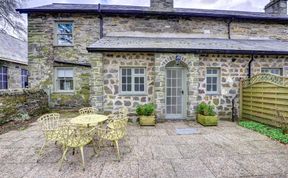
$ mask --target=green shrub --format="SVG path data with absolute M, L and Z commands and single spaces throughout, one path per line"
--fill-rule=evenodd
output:
M 267 125 L 252 121 L 241 121 L 240 120 L 239 125 L 248 129 L 253 130 L 269 137 L 275 140 L 279 141 L 283 143 L 288 144 L 288 135 L 283 134 L 282 129 L 273 127 Z
M 210 104 L 206 104 L 205 102 L 201 102 L 197 107 L 196 111 L 198 112 L 196 113 L 206 116 L 215 116 L 216 114 L 216 112 L 214 110 L 214 106 Z
M 140 116 L 150 116 L 154 114 L 155 109 L 155 105 L 152 103 L 148 103 L 150 104 L 139 105 L 137 106 L 136 111 L 137 115 Z

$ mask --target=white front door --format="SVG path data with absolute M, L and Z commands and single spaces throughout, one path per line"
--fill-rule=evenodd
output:
M 166 68 L 166 115 L 166 119 L 185 119 L 186 115 L 186 111 L 185 113 L 186 107 L 186 78 L 186 72 L 185 68 L 181 67 L 172 67 L 170 68 Z

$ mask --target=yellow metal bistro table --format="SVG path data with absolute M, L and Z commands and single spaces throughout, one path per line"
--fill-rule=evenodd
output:
M 84 115 L 81 115 L 71 119 L 70 122 L 72 124 L 78 125 L 86 127 L 89 127 L 99 125 L 97 124 L 102 123 L 108 119 L 108 116 L 97 114 L 88 114 Z

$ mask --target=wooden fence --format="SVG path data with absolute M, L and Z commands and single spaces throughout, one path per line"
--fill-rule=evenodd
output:
M 249 79 L 243 80 L 240 83 L 240 118 L 245 119 L 252 120 L 271 125 L 279 127 L 283 124 L 283 120 L 278 116 L 277 111 L 278 111 L 286 115 L 288 114 L 288 78 L 282 77 L 276 75 L 270 74 L 258 74 Z

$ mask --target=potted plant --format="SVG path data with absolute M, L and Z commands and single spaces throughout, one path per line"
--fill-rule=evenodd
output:
M 204 101 L 197 106 L 197 122 L 204 126 L 217 126 L 218 124 L 218 118 L 215 111 L 214 110 L 214 106 L 210 105 L 211 104 L 206 104 Z
M 140 119 L 139 120 L 140 125 L 143 126 L 154 126 L 156 125 L 156 121 L 154 113 L 155 111 L 155 105 L 152 103 L 148 103 L 150 104 L 139 105 L 137 106 L 136 111 L 136 112 Z

